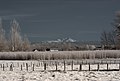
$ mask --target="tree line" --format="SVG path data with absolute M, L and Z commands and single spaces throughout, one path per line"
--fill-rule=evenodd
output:
M 3 25 L 1 17 L 0 19 L 0 51 L 28 51 L 30 48 L 30 43 L 26 35 L 22 36 L 21 35 L 20 30 L 20 26 L 18 22 L 17 22 L 14 18 L 10 24 L 11 30 L 10 28 L 9 35 L 7 38 L 4 28 L 3 30 Z
M 105 47 L 103 48 L 109 49 L 113 47 L 115 49 L 120 49 L 120 11 L 117 11 L 115 15 L 115 18 L 112 23 L 113 29 L 112 31 L 106 32 L 108 31 L 103 31 L 101 34 L 100 40 L 101 38 L 101 44 Z

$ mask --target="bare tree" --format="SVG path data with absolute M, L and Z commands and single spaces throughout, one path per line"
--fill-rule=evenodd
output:
M 105 31 L 104 31 L 101 33 L 101 37 L 100 37 L 102 45 L 107 46 L 109 45 L 108 33 Z
M 10 33 L 11 37 L 10 35 L 11 45 L 11 50 L 14 51 L 18 51 L 22 50 L 22 38 L 20 34 L 20 27 L 18 22 L 14 19 L 11 24 L 11 29 Z
M 115 15 L 116 16 L 113 23 L 112 23 L 114 27 L 115 31 L 115 35 L 116 43 L 117 48 L 120 49 L 120 11 L 117 11 Z
M 3 51 L 4 49 L 4 52 L 7 48 L 7 44 L 6 46 L 7 42 L 7 41 L 5 37 L 5 30 L 3 28 L 2 23 L 2 19 L 0 17 L 0 51 Z
M 24 51 L 29 51 L 30 49 L 30 43 L 27 37 L 27 35 L 24 35 L 22 47 L 23 52 Z
M 108 37 L 109 45 L 115 45 L 116 43 L 116 41 L 115 32 L 113 31 L 109 32 L 108 33 Z
M 113 47 L 115 47 L 116 41 L 115 36 L 115 32 L 114 31 L 108 32 L 105 31 L 101 33 L 101 43 L 104 47 L 105 49 L 109 49 Z
M 114 24 L 116 28 L 116 33 L 119 44 L 120 42 L 120 11 L 116 13 L 116 15 L 115 24 Z

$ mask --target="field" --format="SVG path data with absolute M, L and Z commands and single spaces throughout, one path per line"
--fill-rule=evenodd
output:
M 39 52 L 0 52 L 0 60 L 55 60 L 70 59 L 93 59 L 98 58 L 96 59 L 109 58 L 120 58 L 120 50 L 96 50 L 94 51 L 57 51 L 49 52 L 51 51 Z
M 68 51 L 50 52 L 0 52 L 0 81 L 120 81 L 120 59 L 120 51 L 118 50 L 97 50 L 95 51 Z M 99 67 L 99 68 L 101 70 L 97 71 L 98 65 L 96 64 L 101 63 L 101 64 Z M 82 71 L 80 71 L 80 63 L 83 63 L 82 67 Z M 117 72 L 116 70 L 108 71 L 105 69 L 117 69 Z M 109 66 L 110 67 L 107 67 L 106 63 L 110 63 Z M 56 68 L 56 62 L 58 62 L 57 65 L 57 71 Z M 92 63 L 90 68 L 89 63 Z M 73 62 L 73 67 L 72 64 L 72 60 Z M 89 67 L 90 69 L 90 71 L 89 72 Z M 51 62 L 52 61 L 54 62 Z
M 42 72 L 33 71 L 35 72 L 18 71 L 14 71 L 16 72 L 10 71 L 1 71 L 0 74 L 0 81 L 120 81 L 120 73 L 119 71 L 107 72 L 102 72 L 96 71 L 98 72 L 92 71 L 87 71 L 79 72 L 75 71 L 59 72 L 46 72 L 48 71 Z
M 71 65 L 66 65 L 66 71 L 64 71 L 64 67 L 61 63 L 58 67 L 58 70 L 60 71 L 54 71 L 55 69 L 55 65 L 49 65 L 47 66 L 47 70 L 44 70 L 44 65 L 43 67 L 42 62 L 39 67 L 38 64 L 39 61 L 11 61 L 13 60 L 9 61 L 2 60 L 1 59 L 0 64 L 4 64 L 5 66 L 4 65 L 4 70 L 3 72 L 3 67 L 0 68 L 0 81 L 64 81 L 62 80 L 67 81 L 120 81 L 120 71 L 85 71 L 89 69 L 88 65 L 84 65 L 82 66 L 83 70 L 84 71 L 79 71 L 79 65 L 75 64 L 74 65 L 74 71 L 71 71 Z M 21 67 L 16 63 L 24 64 L 22 63 L 28 63 L 29 66 L 28 71 L 24 65 L 21 71 Z M 109 69 L 113 69 L 114 68 L 118 69 L 119 67 L 119 65 L 117 64 L 110 64 L 109 67 Z M 102 70 L 106 69 L 106 64 L 102 64 L 101 66 L 100 64 L 100 69 Z M 91 65 L 91 70 L 97 69 L 97 65 L 95 64 L 96 65 Z M 10 71 L 10 67 L 8 67 L 12 64 L 14 64 L 13 71 Z M 35 65 L 34 70 L 33 72 L 33 67 L 32 69 L 31 63 L 34 63 Z M 6 64 L 7 62 L 8 64 L 8 65 Z

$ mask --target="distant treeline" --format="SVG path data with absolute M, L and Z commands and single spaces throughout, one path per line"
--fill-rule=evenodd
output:
M 120 58 L 120 50 L 99 50 L 101 51 L 97 50 L 95 51 L 61 51 L 49 52 L 51 51 L 47 52 L 49 51 L 43 52 L 0 52 L 0 60 L 62 60 L 69 59 L 73 59 L 77 60 L 78 58 L 78 60 L 83 59 L 100 59 L 115 58 Z
M 58 43 L 53 42 L 53 43 L 42 42 L 40 43 L 35 43 L 31 45 L 31 49 L 35 49 L 39 51 L 46 51 L 52 50 L 65 51 L 74 51 L 87 50 L 95 50 L 96 48 L 96 46 L 100 46 L 101 45 L 96 45 L 86 44 L 78 42 L 56 42 Z M 49 49 L 50 50 L 48 50 L 48 49 Z

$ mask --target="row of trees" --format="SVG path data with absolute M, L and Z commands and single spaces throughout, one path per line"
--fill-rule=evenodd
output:
M 111 48 L 109 47 L 114 46 L 115 49 L 120 49 L 120 11 L 119 11 L 114 15 L 116 16 L 112 24 L 114 30 L 113 30 L 109 32 L 104 31 L 101 33 L 101 37 L 99 38 L 101 38 L 101 42 L 104 47 L 106 47 Z
M 28 51 L 30 48 L 30 43 L 26 35 L 23 37 L 21 36 L 20 31 L 20 26 L 18 22 L 14 19 L 11 23 L 10 25 L 11 25 L 10 33 L 7 39 L 7 36 L 6 38 L 5 30 L 3 28 L 2 20 L 0 17 L 0 51 Z

